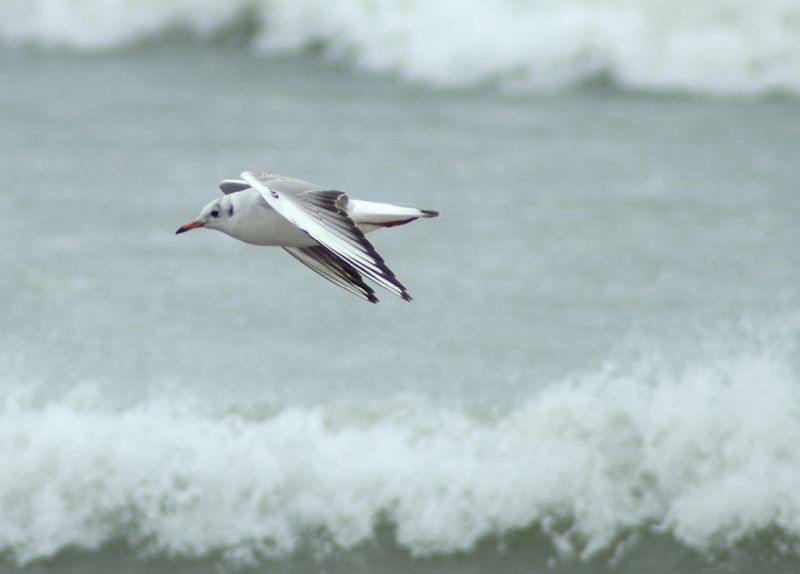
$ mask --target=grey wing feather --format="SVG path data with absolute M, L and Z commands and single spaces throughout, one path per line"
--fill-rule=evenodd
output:
M 263 181 L 268 184 L 269 188 L 280 193 L 295 195 L 307 192 L 327 190 L 330 188 L 294 178 L 271 174 L 267 174 Z
M 293 194 L 298 194 L 303 192 L 327 189 L 322 186 L 301 180 L 274 174 L 263 174 L 261 181 L 268 183 L 270 188 L 282 193 Z M 246 181 L 238 179 L 225 179 L 220 182 L 219 187 L 223 194 L 228 194 L 242 191 L 251 187 Z
M 250 188 L 250 186 L 246 181 L 240 180 L 227 179 L 221 181 L 219 185 L 220 190 L 225 194 L 229 194 L 238 192 Z
M 338 286 L 372 303 L 377 303 L 378 299 L 375 295 L 373 289 L 364 282 L 360 274 L 351 266 L 322 246 L 299 248 L 288 247 L 284 248 L 288 253 L 321 276 Z

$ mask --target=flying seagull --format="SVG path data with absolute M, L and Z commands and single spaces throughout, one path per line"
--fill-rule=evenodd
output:
M 402 225 L 420 218 L 431 218 L 439 216 L 439 212 L 352 199 L 346 193 L 297 179 L 255 171 L 244 171 L 239 179 L 223 180 L 219 186 L 224 195 L 207 204 L 196 218 L 180 227 L 175 234 L 202 227 L 218 230 L 244 242 L 256 245 L 279 246 L 308 267 L 338 286 L 372 303 L 378 303 L 374 290 L 365 282 L 364 277 L 410 302 L 412 298 L 364 235 L 377 229 Z

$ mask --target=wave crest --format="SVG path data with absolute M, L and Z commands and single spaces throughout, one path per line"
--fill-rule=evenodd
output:
M 10 42 L 65 44 L 85 49 L 108 48 L 184 27 L 207 36 L 243 19 L 254 20 L 258 31 L 255 45 L 268 52 L 295 51 L 321 45 L 332 56 L 371 70 L 390 71 L 413 80 L 433 85 L 460 86 L 489 81 L 533 89 L 556 87 L 606 76 L 620 85 L 633 88 L 683 90 L 704 93 L 754 93 L 770 91 L 800 92 L 800 4 L 793 0 L 717 0 L 702 2 L 691 0 L 613 0 L 608 2 L 527 0 L 425 2 L 421 0 L 388 0 L 384 2 L 301 0 L 237 0 L 228 2 L 184 0 L 106 2 L 102 0 L 11 0 L 4 4 L 0 18 L 0 39 Z
M 0 460 L 9 461 L 0 477 L 0 546 L 24 562 L 48 556 L 73 545 L 93 549 L 118 538 L 173 554 L 204 555 L 211 552 L 290 554 L 310 532 L 326 532 L 337 545 L 347 548 L 372 539 L 377 522 L 386 518 L 395 526 L 397 542 L 415 554 L 448 553 L 472 548 L 480 539 L 539 524 L 556 548 L 591 555 L 632 530 L 665 530 L 686 545 L 703 550 L 730 545 L 763 529 L 779 528 L 794 540 L 800 538 L 800 458 L 795 443 L 800 431 L 798 378 L 785 361 L 764 354 L 705 365 L 668 378 L 652 367 L 623 374 L 610 370 L 574 383 L 554 386 L 509 413 L 492 418 L 439 407 L 420 401 L 390 401 L 375 405 L 290 408 L 259 418 L 208 413 L 176 402 L 155 401 L 120 410 L 107 408 L 85 393 L 47 403 L 25 400 L 13 393 L 3 392 L 0 407 Z

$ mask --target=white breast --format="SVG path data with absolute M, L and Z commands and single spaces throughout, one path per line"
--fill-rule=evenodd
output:
M 229 195 L 234 209 L 234 215 L 226 226 L 220 230 L 237 239 L 254 245 L 298 247 L 313 246 L 317 244 L 305 233 L 274 211 L 254 189 L 247 190 Z

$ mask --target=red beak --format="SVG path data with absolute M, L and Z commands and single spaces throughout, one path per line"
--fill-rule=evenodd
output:
M 179 228 L 176 232 L 176 234 L 180 234 L 195 228 L 203 227 L 204 223 L 196 221 L 190 221 Z

